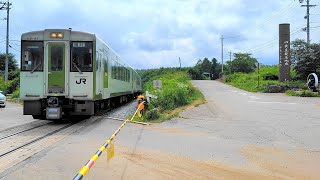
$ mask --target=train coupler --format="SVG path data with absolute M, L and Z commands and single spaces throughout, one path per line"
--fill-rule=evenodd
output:
M 46 110 L 46 118 L 49 119 L 61 119 L 62 115 L 62 108 L 60 107 L 47 107 Z

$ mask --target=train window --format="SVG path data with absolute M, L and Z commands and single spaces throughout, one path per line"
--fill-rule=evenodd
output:
M 115 78 L 115 63 L 113 59 L 111 62 L 111 74 L 112 74 L 111 76 L 114 80 Z
M 132 81 L 131 80 L 131 71 L 129 70 L 128 78 L 128 82 Z
M 43 57 L 43 42 L 36 42 L 28 41 L 24 41 L 22 42 L 21 63 L 21 71 L 32 71 L 30 72 L 39 71 L 43 71 L 43 66 L 44 62 Z
M 87 72 L 92 72 L 93 67 L 92 64 L 93 42 L 71 42 L 71 60 L 72 60 L 71 64 L 71 68 L 70 68 L 72 72 L 76 72 L 80 71 Z
M 127 69 L 125 67 L 124 71 L 125 73 L 124 77 L 126 78 L 123 80 L 127 82 Z
M 119 81 L 120 77 L 120 65 L 117 61 L 116 64 L 116 79 L 118 79 Z
M 51 71 L 61 71 L 63 68 L 63 47 L 59 46 L 52 46 L 51 49 Z

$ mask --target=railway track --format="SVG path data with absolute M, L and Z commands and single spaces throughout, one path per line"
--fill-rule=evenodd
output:
M 7 154 L 12 153 L 20 149 L 36 142 L 61 131 L 75 124 L 76 123 L 61 124 L 57 124 L 53 122 L 48 122 L 50 123 L 43 124 L 30 128 L 25 129 L 2 137 L 0 137 L 0 158 L 7 155 Z
M 50 123 L 46 123 L 38 125 L 37 125 L 33 127 L 27 128 L 24 129 L 17 132 L 12 133 L 7 135 L 1 136 L 0 135 L 0 140 L 1 140 L 14 136 L 25 132 L 28 131 L 41 127 L 47 125 L 45 124 L 49 124 Z M 6 131 L 5 129 L 4 131 Z
M 5 156 L 27 146 L 45 138 L 53 135 L 73 125 L 77 124 L 77 122 L 61 124 L 51 121 L 38 121 L 30 123 L 14 127 L 4 130 L 0 131 L 0 159 Z M 98 120 L 104 117 L 107 113 L 117 109 L 118 108 L 112 108 L 107 110 L 103 110 L 99 112 L 95 115 L 97 121 Z
M 15 170 L 26 164 L 29 161 L 24 161 L 30 158 L 39 153 L 54 146 L 54 144 L 58 142 L 73 133 L 98 122 L 104 119 L 107 114 L 116 112 L 122 106 L 118 106 L 107 110 L 103 110 L 99 112 L 94 116 L 90 118 L 79 121 L 71 121 L 64 123 L 63 122 L 59 123 L 51 121 L 34 121 L 30 123 L 25 124 L 13 127 L 0 131 L 0 179 Z

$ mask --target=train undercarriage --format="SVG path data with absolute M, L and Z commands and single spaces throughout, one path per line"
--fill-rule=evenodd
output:
M 117 107 L 137 97 L 141 93 L 135 93 L 133 94 L 120 96 L 107 99 L 99 100 L 95 101 L 87 100 L 79 100 L 69 99 L 62 96 L 54 96 L 48 97 L 44 99 L 38 100 L 28 100 L 24 101 L 24 110 L 23 108 L 24 115 L 32 115 L 34 119 L 49 120 L 58 120 L 64 118 L 68 118 L 72 116 L 87 117 L 91 116 L 95 114 L 101 110 L 105 110 Z

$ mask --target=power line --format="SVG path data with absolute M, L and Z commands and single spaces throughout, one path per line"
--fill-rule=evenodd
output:
M 22 52 L 21 51 L 14 48 L 10 45 L 9 46 L 10 48 L 18 52 Z
M 277 44 L 279 39 L 278 37 L 276 38 L 271 40 L 267 42 L 257 46 L 249 51 L 248 52 L 252 54 L 252 53 L 256 52 L 260 52 L 259 51 L 264 49 L 268 47 L 272 47 L 272 46 L 276 45 L 276 42 Z M 303 30 L 299 28 L 295 30 L 291 33 L 290 32 L 290 36 L 293 36 L 302 32 L 303 32 Z
M 257 28 L 261 28 L 267 24 L 271 24 L 269 23 L 273 22 L 281 17 L 285 14 L 298 7 L 297 5 L 296 7 L 293 0 L 292 2 L 288 4 L 282 9 L 277 13 L 269 18 L 268 19 L 258 26 L 257 27 Z
M 248 52 L 254 52 L 257 50 L 255 49 L 260 49 L 266 47 L 266 46 L 270 46 L 270 44 L 274 44 L 274 43 L 278 42 L 279 38 L 278 37 L 271 40 L 256 46 Z M 301 28 L 296 28 L 298 29 L 292 30 L 294 31 L 290 33 L 291 36 L 296 34 L 297 33 L 301 32 L 302 31 Z
M 315 27 L 310 27 L 310 29 L 315 29 L 320 28 L 320 26 L 313 26 Z
M 15 42 L 10 42 L 10 44 L 12 44 L 16 46 L 21 46 L 21 44 L 13 43 Z

